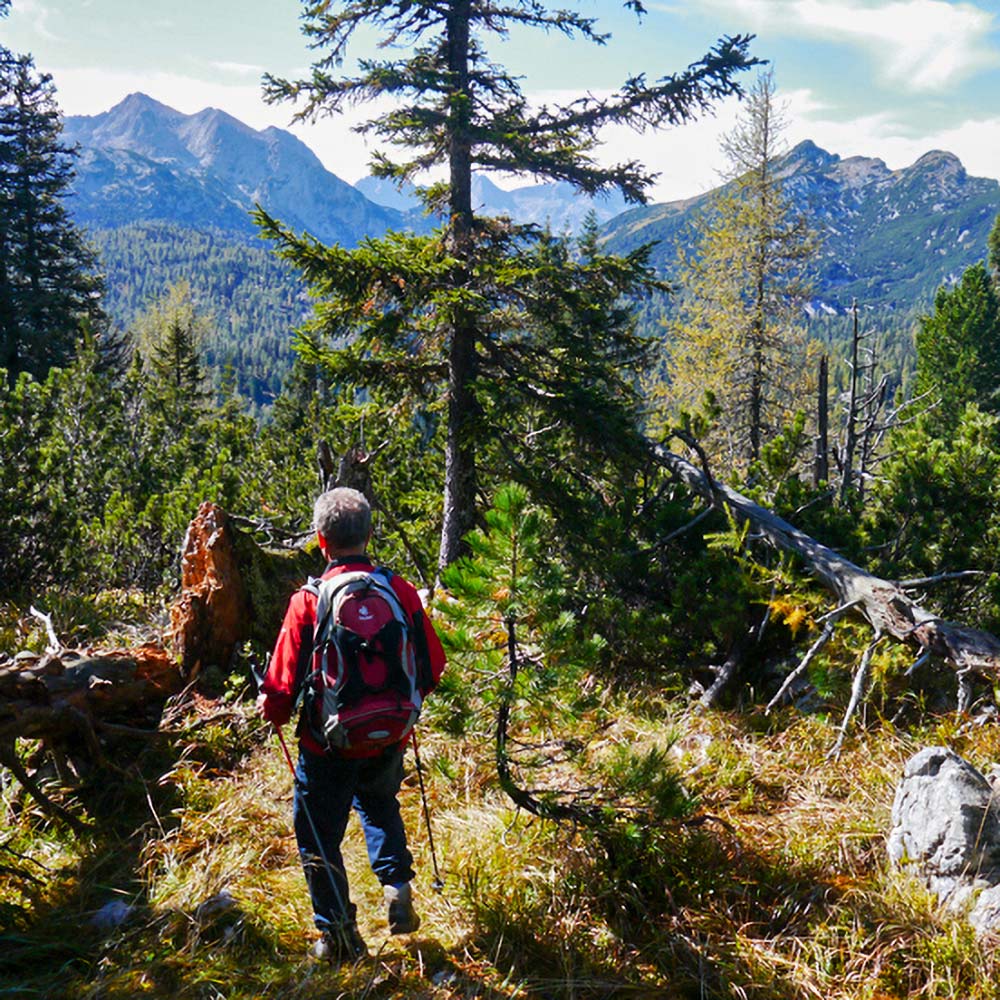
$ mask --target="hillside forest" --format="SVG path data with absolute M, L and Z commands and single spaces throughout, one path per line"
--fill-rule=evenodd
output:
M 941 288 L 898 343 L 859 307 L 818 330 L 807 310 L 821 239 L 773 166 L 786 154 L 777 85 L 756 39 L 726 35 L 687 69 L 563 107 L 534 108 L 488 47 L 512 29 L 564 32 L 583 50 L 606 39 L 592 18 L 534 3 L 364 1 L 303 5 L 301 22 L 317 60 L 305 79 L 265 78 L 264 95 L 307 119 L 371 101 L 376 177 L 415 188 L 437 228 L 387 232 L 351 247 L 318 241 L 258 206 L 253 218 L 265 246 L 214 253 L 212 236 L 136 220 L 128 234 L 91 237 L 66 210 L 76 151 L 63 141 L 55 84 L 29 55 L 0 51 L 0 993 L 19 997 L 339 997 L 994 998 L 1000 989 L 994 945 L 885 853 L 895 783 L 917 749 L 944 744 L 986 772 L 997 759 L 1000 600 L 1000 221 L 975 265 Z M 423 922 L 418 934 L 388 939 L 359 830 L 351 826 L 344 853 L 371 959 L 335 968 L 306 961 L 311 915 L 291 826 L 291 779 L 272 728 L 256 715 L 254 674 L 266 663 L 288 595 L 323 563 L 310 524 L 315 496 L 350 473 L 375 510 L 372 556 L 421 587 L 450 663 L 417 728 L 422 767 L 402 789 Z M 650 243 L 612 253 L 593 219 L 575 235 L 472 211 L 473 171 L 518 172 L 643 204 L 653 173 L 635 162 L 604 166 L 593 155 L 603 125 L 681 129 L 731 94 L 743 97 L 738 124 L 725 141 L 731 172 L 684 238 L 670 282 L 653 266 Z M 191 552 L 195 516 L 210 509 L 229 525 L 248 597 L 238 643 L 223 657 L 193 659 L 177 645 L 183 551 Z M 227 331 L 200 304 L 191 284 L 229 280 L 234 254 L 245 269 L 270 268 L 275 284 L 246 283 Z M 118 689 L 85 665 L 96 657 L 140 658 L 152 651 L 172 686 Z M 342 58 L 358 35 L 374 32 L 390 44 L 349 76 Z M 108 291 L 100 264 L 103 251 L 133 256 L 131 284 Z M 174 260 L 177 280 L 152 288 L 142 256 Z M 218 361 L 236 329 L 243 352 Z M 435 165 L 447 179 L 419 186 Z

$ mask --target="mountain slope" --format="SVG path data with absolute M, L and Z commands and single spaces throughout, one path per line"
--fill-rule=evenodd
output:
M 1000 209 L 1000 185 L 996 180 L 970 177 L 958 159 L 949 153 L 932 150 L 909 167 L 892 171 L 879 159 L 856 157 L 842 159 L 806 140 L 789 152 L 781 164 L 787 191 L 797 209 L 807 215 L 822 238 L 822 249 L 814 276 L 816 307 L 823 311 L 844 313 L 855 298 L 865 307 L 902 313 L 926 307 L 939 285 L 955 280 L 966 268 L 984 257 L 987 235 Z M 601 228 L 607 249 L 624 253 L 643 243 L 659 241 L 652 259 L 663 274 L 671 276 L 678 242 L 691 239 L 691 221 L 710 206 L 713 191 L 693 199 L 631 209 Z
M 256 232 L 248 213 L 257 203 L 295 230 L 307 230 L 322 241 L 354 246 L 360 239 L 414 224 L 403 213 L 375 204 L 327 169 L 306 145 L 286 131 L 272 127 L 258 132 L 219 110 L 209 108 L 187 116 L 142 94 L 132 94 L 107 112 L 94 116 L 67 117 L 64 126 L 64 137 L 81 148 L 71 208 L 79 223 L 98 230 L 139 221 L 156 221 L 235 232 L 246 237 Z

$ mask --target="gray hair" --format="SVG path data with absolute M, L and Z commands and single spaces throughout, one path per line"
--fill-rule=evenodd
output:
M 371 512 L 369 502 L 361 492 L 350 488 L 340 487 L 322 493 L 317 499 L 314 506 L 314 526 L 331 548 L 339 550 L 352 549 L 362 546 L 367 542 L 371 528 Z

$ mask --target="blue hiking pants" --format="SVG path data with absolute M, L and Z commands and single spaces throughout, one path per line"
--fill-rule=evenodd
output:
M 413 879 L 412 856 L 408 848 L 397 796 L 403 776 L 403 747 L 396 747 L 376 758 L 348 759 L 332 754 L 315 754 L 300 746 L 293 809 L 294 827 L 317 928 L 325 930 L 355 918 L 341 853 L 341 845 L 352 806 L 361 822 L 371 866 L 381 885 L 398 885 Z

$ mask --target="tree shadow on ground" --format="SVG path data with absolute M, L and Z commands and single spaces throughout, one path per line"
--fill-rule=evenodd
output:
M 102 746 L 108 766 L 90 766 L 75 788 L 57 791 L 64 807 L 87 824 L 83 832 L 73 832 L 36 814 L 35 806 L 25 794 L 12 805 L 13 826 L 3 845 L 30 839 L 32 828 L 40 833 L 31 850 L 17 853 L 17 865 L 0 866 L 0 995 L 57 997 L 114 995 L 98 985 L 118 954 L 144 950 L 146 959 L 154 958 L 163 941 L 175 948 L 202 946 L 227 931 L 230 939 L 259 947 L 268 937 L 233 906 L 198 912 L 154 911 L 146 897 L 143 850 L 150 833 L 163 837 L 179 824 L 175 811 L 180 802 L 177 787 L 162 779 L 190 751 L 192 743 L 161 739 L 143 741 L 116 739 Z M 143 983 L 133 983 L 133 993 L 156 995 L 157 963 L 151 960 Z M 238 757 L 213 759 L 210 752 L 200 753 L 207 766 L 229 767 Z
M 761 1000 L 793 1000 L 819 992 L 804 992 L 802 978 L 815 979 L 812 989 L 837 977 L 829 967 L 814 977 L 800 946 L 818 929 L 835 924 L 847 889 L 818 868 L 770 858 L 738 841 L 734 831 L 703 827 L 692 830 L 678 829 L 661 843 L 656 859 L 635 856 L 610 871 L 595 853 L 589 885 L 578 882 L 569 893 L 574 902 L 561 914 L 545 913 L 532 905 L 502 906 L 486 895 L 474 905 L 475 928 L 469 943 L 470 952 L 488 957 L 529 995 L 558 999 L 593 1000 L 619 995 L 657 997 L 666 1000 L 701 1000 L 740 997 Z M 852 897 L 849 911 L 854 930 L 867 926 L 874 931 L 885 922 L 885 910 Z

